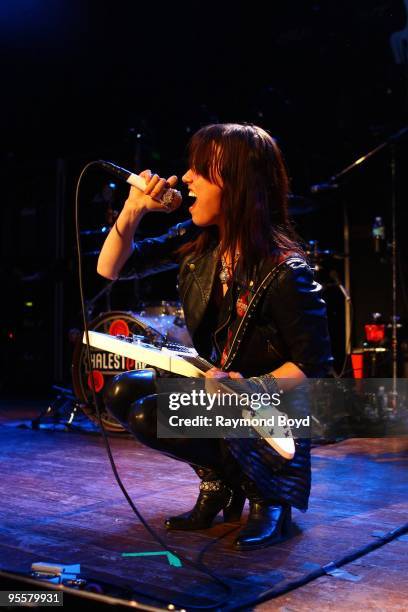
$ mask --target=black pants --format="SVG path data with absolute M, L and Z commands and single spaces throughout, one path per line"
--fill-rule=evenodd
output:
M 105 404 L 110 413 L 141 443 L 166 455 L 180 461 L 188 463 L 194 468 L 206 468 L 214 471 L 214 478 L 221 478 L 234 488 L 239 486 L 244 475 L 239 464 L 230 452 L 227 445 L 223 439 L 160 438 L 157 437 L 157 405 L 155 393 L 156 387 L 153 372 L 134 370 L 116 376 L 105 394 Z
M 197 473 L 200 467 L 212 471 L 212 475 L 205 474 L 207 480 L 222 479 L 232 489 L 240 488 L 244 481 L 253 488 L 257 498 L 272 500 L 277 503 L 291 505 L 301 510 L 307 510 L 310 488 L 310 440 L 300 440 L 296 442 L 297 449 L 293 460 L 285 460 L 263 440 L 245 439 L 240 440 L 173 438 L 157 438 L 156 384 L 154 371 L 146 370 L 135 370 L 121 374 L 114 378 L 105 395 L 106 406 L 113 416 L 139 441 L 145 445 L 177 460 L 190 464 Z

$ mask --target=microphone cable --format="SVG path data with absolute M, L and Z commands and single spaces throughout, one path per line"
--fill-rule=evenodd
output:
M 94 372 L 92 364 L 89 336 L 89 329 L 85 304 L 82 263 L 82 256 L 79 226 L 79 193 L 82 180 L 86 172 L 93 166 L 100 165 L 99 161 L 91 161 L 84 166 L 78 178 L 75 191 L 75 230 L 78 261 L 78 275 L 81 310 L 86 341 L 86 360 L 89 370 L 92 395 L 96 410 L 97 416 L 105 447 L 115 479 L 126 500 L 134 513 L 151 536 L 164 550 L 168 551 L 183 561 L 185 565 L 207 575 L 226 591 L 226 595 L 216 603 L 205 605 L 185 605 L 175 601 L 176 605 L 184 608 L 200 610 L 207 610 L 218 608 L 226 603 L 232 594 L 232 587 L 221 577 L 208 568 L 201 562 L 196 562 L 181 555 L 176 551 L 168 546 L 164 539 L 151 527 L 133 501 L 126 489 L 119 475 L 112 452 L 109 439 L 103 423 L 101 411 L 96 395 Z M 160 597 L 154 596 L 159 601 L 166 601 Z

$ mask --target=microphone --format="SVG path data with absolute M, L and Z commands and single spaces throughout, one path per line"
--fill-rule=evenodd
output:
M 143 192 L 146 187 L 146 182 L 143 177 L 113 163 L 103 160 L 98 160 L 97 164 L 111 174 L 120 179 L 137 188 Z M 164 206 L 170 208 L 171 204 L 178 198 L 180 199 L 178 206 L 181 202 L 181 195 L 179 191 L 170 188 L 165 191 L 160 200 Z
M 333 284 L 339 288 L 345 298 L 347 302 L 351 302 L 351 298 L 346 289 L 342 284 L 336 270 L 331 270 L 329 273 L 330 278 L 335 282 Z
M 327 191 L 331 191 L 337 189 L 339 185 L 335 183 L 329 182 L 323 182 L 325 183 L 316 184 L 311 186 L 310 189 L 311 193 L 318 193 Z

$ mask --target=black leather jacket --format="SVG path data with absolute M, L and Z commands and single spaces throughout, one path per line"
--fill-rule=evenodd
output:
M 295 363 L 308 377 L 325 377 L 330 369 L 332 360 L 325 305 L 321 295 L 321 286 L 313 280 L 313 271 L 304 259 L 295 255 L 278 264 L 268 261 L 264 262 L 257 277 L 247 283 L 250 296 L 248 306 L 230 343 L 230 348 L 224 369 L 239 371 L 246 377 L 268 373 L 288 361 Z M 211 294 L 219 258 L 218 246 L 214 246 L 200 256 L 189 255 L 179 261 L 175 252 L 181 245 L 195 238 L 202 231 L 189 220 L 170 228 L 165 235 L 136 242 L 133 253 L 121 271 L 120 278 L 140 278 L 179 266 L 179 291 L 185 315 L 186 323 L 197 351 L 209 359 L 206 337 L 211 330 L 202 325 Z M 231 300 L 225 307 L 230 311 L 235 307 Z M 238 278 L 237 283 L 245 283 L 243 279 Z

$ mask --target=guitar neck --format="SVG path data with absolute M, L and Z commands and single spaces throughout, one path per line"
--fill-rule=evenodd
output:
M 192 377 L 203 377 L 206 371 L 212 367 L 212 364 L 197 354 L 195 350 L 188 347 L 179 347 L 179 351 L 166 347 L 160 348 L 150 345 L 142 343 L 134 342 L 131 338 L 127 339 L 99 332 L 89 331 L 89 343 L 92 348 L 114 353 L 121 355 L 150 366 L 156 367 L 181 376 Z M 86 335 L 84 332 L 83 343 L 87 345 Z

